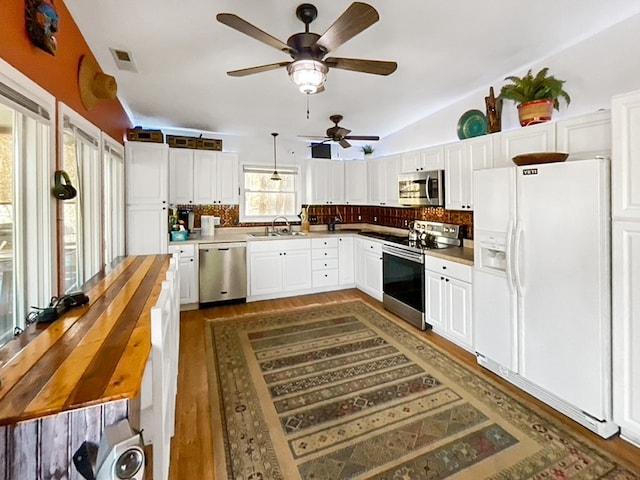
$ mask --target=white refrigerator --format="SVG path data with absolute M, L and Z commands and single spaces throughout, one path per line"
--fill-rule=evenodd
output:
M 604 158 L 518 167 L 478 170 L 474 172 L 474 245 L 473 312 L 475 347 L 479 363 L 604 437 L 609 437 L 619 430 L 612 421 L 611 376 L 610 234 L 609 161 Z

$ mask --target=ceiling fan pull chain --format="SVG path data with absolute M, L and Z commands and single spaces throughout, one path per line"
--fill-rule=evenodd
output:
M 309 95 L 306 95 L 306 105 L 307 103 L 306 115 L 307 121 L 309 118 Z

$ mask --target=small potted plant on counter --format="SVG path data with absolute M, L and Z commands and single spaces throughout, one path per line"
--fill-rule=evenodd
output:
M 570 102 L 570 97 L 563 87 L 565 81 L 557 79 L 552 75 L 548 75 L 548 68 L 544 67 L 534 76 L 531 69 L 523 77 L 509 76 L 504 79 L 513 82 L 502 86 L 500 94 L 500 98 L 514 101 L 517 105 L 521 127 L 544 122 L 551 120 L 553 109 L 559 110 L 559 97 L 563 98 L 568 106 Z
M 372 158 L 373 156 L 374 149 L 371 145 L 367 144 L 361 147 L 363 153 L 365 158 Z

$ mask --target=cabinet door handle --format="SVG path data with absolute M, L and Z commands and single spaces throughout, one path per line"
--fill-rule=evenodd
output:
M 195 262 L 194 261 L 193 257 L 192 259 L 190 259 L 191 262 Z
M 446 266 L 442 266 L 442 268 L 444 271 L 447 267 Z
M 444 277 L 441 276 L 440 279 L 443 280 L 444 280 Z
M 449 279 L 447 278 L 446 277 L 445 282 L 449 282 Z

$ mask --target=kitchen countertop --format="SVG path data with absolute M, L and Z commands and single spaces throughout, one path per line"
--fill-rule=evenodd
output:
M 169 265 L 170 255 L 122 257 L 108 269 L 93 278 L 82 287 L 90 300 L 88 305 L 71 309 L 51 324 L 37 324 L 27 327 L 23 333 L 0 348 L 0 426 L 75 409 L 125 399 L 134 399 L 139 395 L 145 368 L 151 350 L 150 327 L 150 309 L 156 302 Z
M 369 225 L 358 224 L 354 225 L 346 225 L 334 231 L 328 231 L 325 226 L 312 226 L 312 230 L 303 236 L 253 237 L 249 233 L 259 233 L 264 232 L 264 227 L 257 228 L 251 227 L 228 227 L 217 229 L 214 236 L 202 236 L 198 233 L 195 237 L 184 241 L 170 242 L 168 245 L 214 243 L 231 243 L 235 242 L 285 240 L 292 239 L 317 238 L 339 235 L 356 235 L 363 230 L 375 230 L 379 231 L 406 234 L 406 230 L 380 227 Z M 472 241 L 465 240 L 465 247 L 456 247 L 439 250 L 428 250 L 426 254 L 436 257 L 472 266 L 474 261 L 473 254 Z M 366 237 L 371 240 L 376 240 Z

